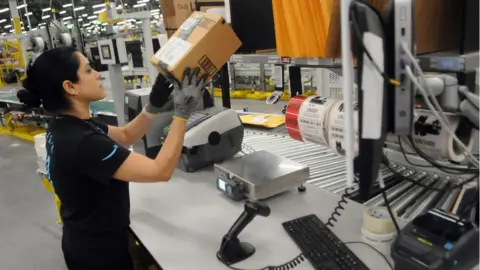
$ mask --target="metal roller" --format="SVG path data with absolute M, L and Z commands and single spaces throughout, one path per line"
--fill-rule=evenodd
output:
M 414 186 L 414 184 L 407 181 L 404 181 L 399 184 L 389 189 L 385 192 L 387 197 L 388 201 L 392 201 L 394 200 L 399 196 L 410 189 Z M 364 205 L 371 206 L 380 206 L 385 204 L 384 199 L 382 194 L 378 194 L 378 195 L 374 197 L 368 201 L 364 203 Z M 410 177 L 413 179 L 411 180 L 419 181 L 425 178 L 426 177 L 426 173 L 420 173 Z
M 432 202 L 437 198 L 442 195 L 439 191 L 431 190 L 430 190 L 425 194 L 410 207 L 401 217 L 405 219 L 410 220 L 414 218 L 420 214 L 425 212 L 425 211 L 431 207 Z M 442 180 L 441 180 L 434 184 L 434 188 L 440 189 L 444 188 L 446 184 L 446 181 Z
M 345 181 L 346 174 L 347 173 L 343 172 L 341 174 L 329 177 L 324 177 L 314 180 L 316 181 L 311 180 L 311 182 L 309 181 L 311 183 L 317 186 L 325 185 L 329 183 L 338 181 L 339 180 Z
M 329 168 L 326 168 L 322 170 L 320 170 L 314 173 L 310 173 L 310 177 L 312 178 L 319 177 L 325 175 L 333 175 L 338 172 L 345 172 L 345 166 L 341 165 L 333 167 Z
M 442 197 L 438 202 L 435 207 L 443 210 L 447 212 L 450 212 L 455 202 L 458 195 L 461 190 L 461 188 L 456 188 L 456 189 L 449 191 L 445 192 L 445 193 Z
M 347 172 L 343 171 L 340 171 L 335 173 L 320 176 L 314 177 L 310 177 L 310 179 L 309 181 L 313 182 L 311 183 L 316 182 L 324 181 L 330 179 L 331 179 L 338 176 L 343 175 Z
M 346 186 L 347 188 L 346 182 L 345 180 L 345 183 L 334 190 L 332 190 L 333 193 L 338 194 L 343 194 L 343 191 L 344 193 Z
M 336 181 L 326 185 L 327 186 L 320 186 L 323 188 L 331 192 L 340 188 L 341 187 L 346 187 L 346 177 L 344 178 L 342 178 L 338 181 Z
M 417 199 L 420 195 L 425 189 L 422 187 L 415 187 L 410 190 L 401 196 L 399 197 L 391 203 L 391 207 L 397 212 L 397 214 L 401 215 L 411 203 L 413 200 Z M 433 175 L 428 177 L 425 181 L 423 181 L 425 185 L 429 186 L 433 183 L 438 180 L 438 175 Z

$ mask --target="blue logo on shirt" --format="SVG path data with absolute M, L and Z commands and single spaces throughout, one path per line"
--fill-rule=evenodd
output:
M 47 178 L 52 186 L 53 186 L 53 182 L 50 174 L 51 160 L 51 156 L 53 153 L 54 145 L 53 141 L 53 137 L 51 133 L 49 131 L 46 135 L 46 139 L 47 143 L 46 145 L 47 149 L 50 149 L 49 154 L 47 150 L 46 165 L 46 173 Z
M 105 161 L 109 159 L 116 153 L 118 149 L 118 145 L 114 145 L 113 148 L 112 152 L 107 156 L 106 157 L 101 160 L 104 161 Z

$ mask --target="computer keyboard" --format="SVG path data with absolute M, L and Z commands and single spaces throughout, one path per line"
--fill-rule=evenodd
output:
M 315 215 L 312 214 L 295 219 L 282 223 L 283 227 L 301 250 L 304 255 L 311 263 L 316 270 L 335 270 L 339 269 L 358 270 L 369 269 L 328 227 Z

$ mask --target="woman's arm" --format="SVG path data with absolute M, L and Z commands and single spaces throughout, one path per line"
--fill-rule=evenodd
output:
M 126 181 L 141 182 L 149 182 L 168 181 L 175 170 L 183 145 L 186 126 L 186 121 L 182 119 L 174 119 L 169 131 L 166 139 L 161 149 L 154 160 L 136 153 L 131 153 L 129 156 L 119 168 L 114 175 L 115 179 Z
M 152 159 L 135 153 L 131 153 L 113 175 L 116 179 L 125 181 L 140 182 L 149 182 L 168 181 L 171 177 L 175 169 L 182 150 L 187 121 L 190 115 L 197 107 L 203 95 L 206 75 L 198 76 L 200 70 L 197 68 L 192 72 L 188 67 L 184 73 L 184 78 L 182 84 L 176 83 L 173 95 L 173 100 L 175 107 L 172 126 L 171 125 L 166 139 L 156 158 Z
M 128 146 L 133 145 L 139 140 L 143 137 L 150 127 L 152 122 L 152 118 L 148 116 L 144 113 L 141 113 L 131 121 L 122 127 L 108 126 L 108 136 L 112 139 L 119 144 L 123 146 Z

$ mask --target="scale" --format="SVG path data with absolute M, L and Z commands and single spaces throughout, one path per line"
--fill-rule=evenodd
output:
M 303 183 L 309 179 L 309 167 L 303 165 L 286 158 L 281 157 L 267 151 L 262 150 L 246 155 L 225 161 L 219 164 L 214 164 L 214 169 L 218 176 L 216 183 L 218 189 L 234 200 L 240 200 L 246 197 L 253 200 L 264 199 L 286 191 L 295 187 L 299 187 L 299 191 L 304 191 Z

